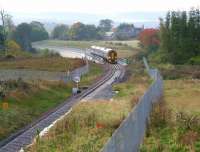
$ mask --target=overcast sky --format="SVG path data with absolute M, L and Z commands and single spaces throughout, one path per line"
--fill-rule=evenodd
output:
M 142 11 L 165 11 L 171 9 L 187 9 L 193 6 L 195 6 L 200 5 L 200 0 L 0 0 L 0 6 L 6 10 L 14 12 L 33 12 L 37 11 L 42 12 L 56 12 L 60 11 L 71 12 L 92 13 L 97 14 L 101 14 L 125 12 Z
M 50 18 L 61 19 L 62 15 L 53 15 L 60 12 L 69 13 L 79 13 L 88 14 L 99 15 L 99 17 L 107 18 L 111 18 L 120 20 L 124 19 L 124 21 L 129 21 L 130 19 L 137 20 L 143 20 L 143 21 L 147 20 L 151 21 L 160 16 L 153 13 L 154 17 L 153 19 L 152 14 L 146 14 L 139 18 L 135 15 L 128 18 L 127 16 L 131 13 L 137 12 L 165 12 L 168 10 L 183 10 L 181 9 L 187 10 L 192 7 L 200 6 L 200 0 L 0 0 L 0 8 L 2 8 L 11 14 L 15 19 L 28 18 L 30 19 L 31 17 L 35 19 L 40 18 Z M 82 18 L 86 20 L 90 18 L 89 16 L 83 16 Z M 77 16 L 75 14 L 72 18 Z M 125 15 L 119 15 L 123 13 Z M 51 14 L 52 15 L 48 15 L 48 13 Z M 128 15 L 125 13 L 129 13 Z M 69 20 L 69 15 L 68 18 Z

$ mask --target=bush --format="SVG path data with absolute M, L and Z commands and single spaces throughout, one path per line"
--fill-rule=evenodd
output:
M 190 58 L 189 63 L 189 64 L 196 65 L 200 65 L 200 56 L 198 56 Z
M 45 57 L 60 57 L 60 54 L 57 52 L 52 51 L 48 49 L 44 49 L 43 51 L 42 49 L 42 56 Z
M 5 96 L 5 90 L 1 84 L 0 86 L 0 100 L 2 100 Z
M 19 44 L 12 40 L 8 40 L 6 43 L 6 46 L 7 50 L 12 51 L 17 51 L 21 50 L 21 48 Z
M 12 54 L 8 54 L 4 57 L 9 60 L 12 59 L 10 60 L 15 59 L 15 56 L 11 55 Z
M 162 128 L 166 127 L 166 125 L 170 122 L 171 118 L 171 112 L 167 107 L 166 109 L 166 104 L 164 100 L 163 102 L 163 98 L 161 101 L 153 106 L 153 110 L 154 109 L 152 113 L 151 114 L 151 127 Z

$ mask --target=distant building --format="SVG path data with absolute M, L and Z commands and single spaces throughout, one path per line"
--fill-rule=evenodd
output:
M 135 36 L 138 36 L 144 29 L 144 25 L 140 28 L 135 28 Z
M 112 31 L 114 32 L 106 32 L 104 39 L 106 40 L 110 40 L 119 39 L 123 40 L 137 37 L 141 31 L 142 32 L 144 30 L 144 26 L 140 27 L 141 28 L 137 27 L 133 27 L 135 26 L 132 24 L 123 24 L 119 26 Z
M 104 38 L 106 40 L 113 40 L 114 38 L 114 32 L 106 32 Z

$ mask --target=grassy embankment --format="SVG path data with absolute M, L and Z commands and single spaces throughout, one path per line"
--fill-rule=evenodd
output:
M 10 60 L 0 61 L 0 69 L 26 69 L 37 70 L 54 71 L 66 72 L 67 70 L 71 70 L 70 71 L 83 65 L 84 65 L 84 61 L 79 59 L 68 59 L 61 57 L 29 57 L 31 58 L 14 59 Z
M 200 151 L 200 89 L 200 79 L 199 66 L 188 66 L 182 65 L 178 66 L 170 65 L 160 65 L 158 66 L 161 71 L 164 78 L 164 95 L 162 104 L 155 105 L 154 109 L 151 116 L 150 124 L 143 146 L 142 144 L 141 152 L 188 152 L 196 152 Z
M 129 65 L 128 70 L 129 68 L 130 77 L 124 82 L 113 86 L 113 89 L 120 92 L 111 100 L 107 101 L 103 100 L 99 101 L 82 102 L 75 107 L 71 113 L 53 127 L 48 134 L 32 146 L 25 151 L 43 152 L 50 151 L 55 151 L 59 152 L 66 151 L 92 152 L 96 152 L 100 150 L 111 136 L 114 131 L 126 117 L 133 107 L 137 102 L 139 98 L 144 92 L 148 87 L 151 82 L 149 78 L 144 71 L 142 65 L 138 66 L 136 64 L 132 65 Z
M 70 41 L 52 40 L 44 40 L 46 41 L 42 41 L 34 43 L 34 45 L 39 46 L 45 46 L 64 47 L 84 48 L 88 48 L 93 45 L 96 45 L 106 47 L 110 47 L 116 50 L 117 50 L 119 58 L 125 58 L 131 56 L 135 54 L 139 51 L 138 41 L 137 40 L 123 41 Z
M 6 87 L 6 96 L 4 102 L 8 102 L 8 109 L 7 107 L 3 109 L 3 103 L 0 99 L 0 140 L 8 136 L 12 133 L 23 127 L 39 117 L 43 113 L 55 107 L 67 99 L 71 94 L 71 89 L 73 84 L 69 83 L 66 85 L 61 82 L 57 82 L 41 81 L 24 82 L 21 80 L 16 81 L 10 81 L 2 83 L 1 85 Z M 39 58 L 35 59 L 26 59 L 15 61 L 6 61 L 0 62 L 0 68 L 20 68 L 42 70 L 46 70 L 55 71 L 53 70 L 61 71 L 65 71 L 66 67 L 65 63 L 69 63 L 72 65 L 68 68 L 74 68 L 82 64 L 77 60 L 71 60 L 60 58 Z M 89 73 L 83 77 L 82 81 L 82 85 L 87 85 L 89 81 L 93 81 L 102 74 L 102 68 L 95 64 L 91 64 L 91 69 Z

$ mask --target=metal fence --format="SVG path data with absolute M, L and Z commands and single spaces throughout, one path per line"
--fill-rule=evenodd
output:
M 159 99 L 162 95 L 163 91 L 163 81 L 161 76 L 158 70 L 156 69 L 148 69 L 146 66 L 149 75 L 154 81 L 150 87 L 140 99 L 139 103 L 138 103 L 130 113 L 128 117 L 124 120 L 120 126 L 114 133 L 108 142 L 104 147 L 101 152 L 137 152 L 139 151 L 139 147 L 144 138 L 147 122 L 149 118 L 153 103 L 159 101 Z
M 0 81 L 12 80 L 16 80 L 20 78 L 24 80 L 47 80 L 62 81 L 66 82 L 72 79 L 72 77 L 77 76 L 75 75 L 81 76 L 85 74 L 89 71 L 88 65 L 85 65 L 85 66 L 78 68 L 73 71 L 69 73 L 65 72 L 57 72 L 43 71 L 35 70 L 17 69 L 1 69 L 0 72 Z

